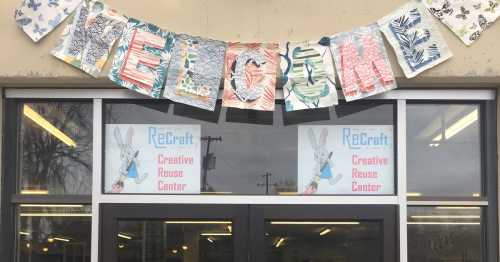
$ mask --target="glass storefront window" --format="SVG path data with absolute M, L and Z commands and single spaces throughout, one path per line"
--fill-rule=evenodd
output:
M 459 197 L 481 197 L 481 143 L 480 106 L 476 104 L 407 104 L 407 150 L 408 196 Z
M 483 244 L 481 214 L 481 208 L 468 206 L 463 207 L 455 206 L 439 206 L 435 207 L 408 207 L 408 262 L 433 261 L 460 261 L 477 262 L 482 261 L 481 256 L 483 248 Z
M 382 245 L 381 226 L 379 222 L 361 221 L 270 221 L 265 225 L 266 239 L 266 245 L 267 261 L 271 262 L 314 261 L 344 261 L 373 262 L 382 261 Z
M 167 193 L 176 194 L 186 188 L 186 184 L 174 184 L 151 182 L 159 176 L 166 182 L 170 177 L 195 176 L 195 181 L 189 181 L 198 188 L 186 190 L 189 193 L 243 194 L 248 195 L 308 194 L 312 191 L 318 194 L 394 194 L 394 155 L 393 150 L 394 104 L 368 101 L 343 104 L 333 108 L 308 111 L 286 112 L 281 101 L 274 112 L 261 112 L 220 107 L 220 100 L 214 113 L 168 102 L 134 101 L 130 102 L 107 102 L 104 109 L 105 151 L 104 167 L 105 173 L 105 193 L 156 193 L 163 190 Z M 167 157 L 169 150 L 162 144 L 177 143 L 191 143 L 193 138 L 199 146 L 198 151 L 179 148 L 170 151 L 183 152 L 179 157 Z M 324 142 L 327 138 L 337 144 L 349 143 L 351 152 L 359 152 L 351 158 L 342 153 L 334 153 L 338 147 L 326 148 Z M 373 152 L 357 149 L 356 143 L 361 143 L 366 136 L 355 134 L 356 130 L 367 130 L 374 133 L 365 142 L 375 148 Z M 192 165 L 198 163 L 199 169 L 189 169 L 188 174 L 178 170 L 165 172 L 165 165 Z M 183 128 L 180 136 L 169 137 L 174 127 L 178 129 Z M 349 126 L 353 131 L 342 136 L 341 126 Z M 154 144 L 155 152 L 139 147 L 148 144 Z M 312 136 L 306 128 L 300 132 L 302 126 L 308 127 L 315 125 Z M 318 190 L 322 186 L 333 188 L 329 192 Z M 176 125 L 167 128 L 150 125 Z M 386 147 L 385 151 L 379 151 L 381 143 Z M 368 172 L 380 167 L 382 171 Z M 331 134 L 322 134 L 326 128 Z
M 17 237 L 17 261 L 42 262 L 63 262 L 67 261 L 90 262 L 91 224 L 91 206 L 83 205 L 45 205 L 23 204 L 18 208 Z
M 20 175 L 19 188 L 21 194 L 68 194 L 83 195 L 91 193 L 92 153 L 92 103 L 88 102 L 34 102 L 32 103 L 20 103 L 20 113 L 19 170 Z
M 118 252 L 118 262 L 130 262 L 141 261 L 145 262 L 162 261 L 176 261 L 181 262 L 185 261 L 224 262 L 228 262 L 233 261 L 233 253 L 232 222 L 220 220 L 205 221 L 201 220 L 123 220 L 118 222 L 118 244 L 117 248 Z

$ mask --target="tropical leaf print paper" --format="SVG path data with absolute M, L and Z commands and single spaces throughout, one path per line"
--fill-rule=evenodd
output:
M 127 22 L 127 18 L 119 14 L 113 9 L 101 2 L 95 1 L 85 1 L 77 10 L 71 23 L 65 29 L 61 38 L 52 52 L 54 56 L 80 69 L 94 77 L 98 77 L 107 60 L 112 47 L 121 34 Z
M 171 58 L 171 54 L 175 40 L 173 33 L 162 29 L 155 25 L 143 22 L 133 18 L 129 18 L 127 25 L 123 31 L 122 36 L 118 45 L 111 70 L 109 74 L 109 79 L 118 85 L 155 98 L 159 98 L 163 87 L 166 76 L 166 71 Z
M 411 1 L 397 10 L 378 21 L 380 28 L 395 51 L 399 63 L 405 73 L 406 77 L 411 78 L 443 62 L 453 56 L 441 34 L 435 26 L 430 13 L 426 9 L 421 3 Z
M 255 44 L 229 43 L 227 48 L 225 60 L 225 75 L 223 99 L 222 106 L 266 111 L 273 111 L 275 107 L 275 88 L 279 57 L 278 50 L 278 44 Z
M 329 107 L 338 104 L 332 53 L 330 49 L 330 42 L 328 36 L 320 41 L 310 41 L 295 43 L 288 42 L 280 44 L 280 65 L 282 74 L 281 79 L 284 84 L 283 89 L 285 101 L 285 107 L 286 111 L 290 111 Z
M 478 39 L 487 28 L 495 22 L 500 15 L 500 5 L 498 1 L 494 0 L 423 0 L 429 11 L 446 25 L 468 46 Z
M 218 93 L 223 74 L 223 70 L 226 45 L 224 42 L 179 34 L 176 38 L 169 67 L 167 71 L 167 79 L 163 96 L 173 101 L 208 110 L 214 111 Z
M 23 0 L 22 4 L 15 12 L 15 19 L 18 26 L 35 42 L 37 42 L 52 31 L 74 11 L 82 2 L 82 0 Z
M 360 27 L 350 32 L 340 33 L 332 36 L 331 40 L 334 51 L 334 57 L 337 70 L 342 88 L 346 101 L 351 101 L 380 93 L 397 88 L 394 76 L 386 51 L 378 25 L 374 24 L 366 27 Z

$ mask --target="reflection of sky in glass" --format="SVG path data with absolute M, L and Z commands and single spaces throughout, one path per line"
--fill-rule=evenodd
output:
M 479 105 L 408 105 L 407 128 L 408 192 L 419 193 L 423 196 L 457 196 L 472 197 L 481 191 L 480 181 L 481 173 L 480 133 L 479 112 Z
M 270 178 L 270 193 L 275 194 L 279 192 L 297 192 L 297 187 L 297 124 L 353 125 L 382 125 L 393 124 L 393 104 L 382 105 L 369 102 L 345 104 L 337 107 L 337 112 L 331 108 L 329 112 L 323 111 L 322 118 L 330 120 L 319 120 L 316 111 L 304 111 L 294 114 L 287 113 L 285 117 L 281 105 L 277 105 L 275 112 L 233 111 L 229 115 L 226 108 L 221 108 L 218 123 L 201 121 L 193 118 L 217 119 L 212 112 L 195 110 L 185 107 L 185 111 L 179 117 L 179 109 L 171 105 L 167 111 L 168 103 L 140 104 L 106 104 L 105 123 L 122 124 L 202 124 L 202 136 L 222 137 L 222 142 L 213 142 L 210 146 L 210 151 L 216 155 L 216 169 L 208 171 L 208 188 L 218 192 L 232 192 L 238 194 L 265 194 L 265 178 L 261 176 L 268 172 L 272 174 Z M 206 142 L 202 142 L 202 157 L 206 151 Z M 296 124 L 285 125 L 283 120 L 295 123 L 300 122 Z M 191 112 L 196 112 L 192 117 L 188 117 Z M 237 122 L 228 121 L 229 118 Z M 268 121 L 272 118 L 272 124 Z

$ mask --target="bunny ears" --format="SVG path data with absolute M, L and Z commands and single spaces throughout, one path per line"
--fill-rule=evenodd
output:
M 310 143 L 313 148 L 317 148 L 326 144 L 326 139 L 328 135 L 328 131 L 327 128 L 323 128 L 321 131 L 319 141 L 317 141 L 316 136 L 312 128 L 309 128 L 308 131 L 308 136 Z
M 134 131 L 133 127 L 129 127 L 127 130 L 126 134 L 125 143 L 124 142 L 121 135 L 121 131 L 120 131 L 119 127 L 115 127 L 114 132 L 114 134 L 116 141 L 120 147 L 124 147 L 127 145 L 131 145 L 132 143 L 132 139 Z

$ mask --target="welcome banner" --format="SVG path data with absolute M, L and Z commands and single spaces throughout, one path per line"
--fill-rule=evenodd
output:
M 394 89 L 396 85 L 379 31 L 383 33 L 394 50 L 398 61 L 406 77 L 411 78 L 450 59 L 452 54 L 432 18 L 432 14 L 444 23 L 468 45 L 477 40 L 482 33 L 500 17 L 498 0 L 411 0 L 377 22 L 379 26 L 360 27 L 345 33 L 336 34 L 331 39 L 324 37 L 317 41 L 273 43 L 229 43 L 171 32 L 152 24 L 129 18 L 116 51 L 109 77 L 116 84 L 153 98 L 163 97 L 173 101 L 204 109 L 213 111 L 218 94 L 218 81 L 224 78 L 223 106 L 254 110 L 273 111 L 275 106 L 275 91 L 277 82 L 284 91 L 285 107 L 287 111 L 328 107 L 338 104 L 333 66 L 333 56 L 346 102 Z M 124 18 L 102 2 L 91 0 L 23 0 L 20 8 L 15 11 L 16 24 L 36 42 L 53 30 L 80 5 L 72 24 L 67 27 L 52 54 L 57 57 L 95 77 L 99 74 L 105 63 L 115 40 L 120 33 Z

